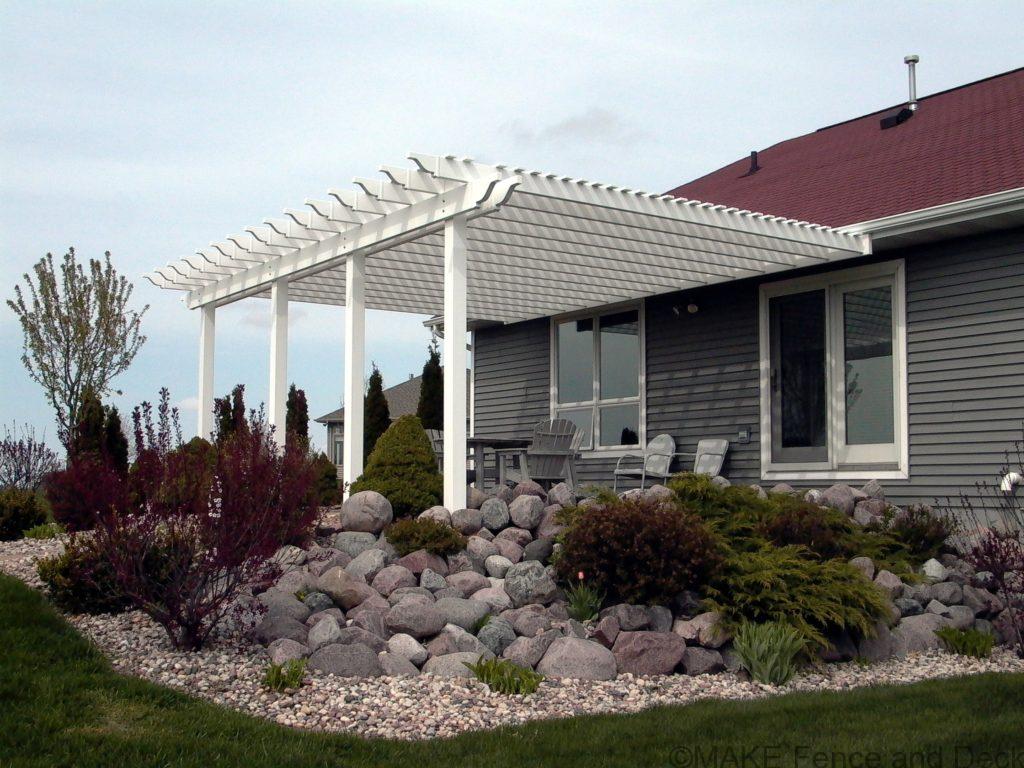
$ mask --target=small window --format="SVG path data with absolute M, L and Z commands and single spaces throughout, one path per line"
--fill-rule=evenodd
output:
M 762 395 L 763 440 L 762 459 L 768 479 L 788 471 L 809 472 L 808 477 L 839 473 L 894 477 L 906 472 L 904 329 L 902 262 L 891 262 L 762 286 L 762 368 L 766 375 Z
M 555 322 L 553 337 L 556 358 L 554 405 L 554 415 L 574 422 L 584 434 L 582 447 L 587 449 L 635 446 L 641 442 L 642 423 L 641 410 L 642 378 L 641 312 L 638 308 L 610 313 L 577 317 Z

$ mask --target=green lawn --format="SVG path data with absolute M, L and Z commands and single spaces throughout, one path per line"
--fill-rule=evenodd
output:
M 912 764 L 910 752 L 934 755 L 944 764 L 970 768 L 965 755 L 1015 750 L 1019 764 L 1024 736 L 1024 675 L 992 676 L 838 694 L 793 695 L 754 703 L 719 702 L 653 710 L 638 715 L 587 717 L 472 734 L 448 740 L 412 744 L 295 732 L 196 700 L 156 685 L 117 675 L 91 646 L 50 609 L 42 597 L 15 580 L 0 575 L 0 766 L 63 766 L 117 768 L 140 766 L 243 766 L 247 768 L 295 766 L 488 766 L 679 766 L 683 768 L 772 768 L 791 764 L 818 768 L 804 747 L 827 753 L 832 763 L 820 768 L 866 768 L 849 753 L 878 752 L 879 768 Z M 765 751 L 741 755 L 758 746 Z

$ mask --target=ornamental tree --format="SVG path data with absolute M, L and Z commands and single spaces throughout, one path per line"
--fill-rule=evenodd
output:
M 381 435 L 388 430 L 391 423 L 388 403 L 383 391 L 383 384 L 382 375 L 374 362 L 368 385 L 368 389 L 364 403 L 364 460 L 369 456 Z
M 443 399 L 443 373 L 440 356 L 436 339 L 433 339 L 428 349 L 428 358 L 423 367 L 419 399 L 416 414 L 422 423 L 424 429 L 443 429 L 444 408 Z

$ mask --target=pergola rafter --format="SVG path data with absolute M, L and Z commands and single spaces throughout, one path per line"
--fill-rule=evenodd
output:
M 146 275 L 155 285 L 184 292 L 187 307 L 201 310 L 200 434 L 212 430 L 212 351 L 215 307 L 250 296 L 270 297 L 273 310 L 271 420 L 283 429 L 283 383 L 287 354 L 287 311 L 289 300 L 346 306 L 345 401 L 349 416 L 361 411 L 366 308 L 442 316 L 448 339 L 461 339 L 474 324 L 509 323 L 854 257 L 871 252 L 869 238 L 819 225 L 504 165 L 488 165 L 463 158 L 412 153 L 412 166 L 380 166 L 381 178 L 355 177 L 352 188 L 337 188 L 253 226 Z M 445 379 L 445 456 L 465 456 L 466 422 L 457 420 L 466 400 L 465 379 L 454 375 Z M 347 481 L 361 473 L 361 420 L 347 417 L 344 456 Z M 445 467 L 445 504 L 454 508 L 465 504 L 460 461 Z M 454 371 L 465 364 L 464 344 L 445 344 L 445 362 Z

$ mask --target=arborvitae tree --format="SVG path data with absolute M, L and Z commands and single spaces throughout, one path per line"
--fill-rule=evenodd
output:
M 84 267 L 71 247 L 58 266 L 49 253 L 34 266 L 32 275 L 24 274 L 25 288 L 15 286 L 15 298 L 6 302 L 18 317 L 24 334 L 22 361 L 32 379 L 43 387 L 48 401 L 54 409 L 59 429 L 58 437 L 70 453 L 85 394 L 90 391 L 99 397 L 110 391 L 111 380 L 128 368 L 146 338 L 140 332 L 141 320 L 148 306 L 137 312 L 128 308 L 133 288 L 132 283 L 113 269 L 108 251 L 104 261 L 90 259 Z
M 244 384 L 238 384 L 233 389 L 231 393 L 223 398 L 216 398 L 214 404 L 216 436 L 216 441 L 221 442 L 237 430 L 246 428 L 246 419 L 244 399 Z
M 104 409 L 97 395 L 91 390 L 87 390 L 83 395 L 81 404 L 78 410 L 78 420 L 74 427 L 69 445 L 69 458 L 72 459 L 89 454 L 101 458 L 104 454 L 105 437 L 104 430 L 105 414 Z
M 417 411 L 417 415 L 425 429 L 443 429 L 444 406 L 443 393 L 443 373 L 436 339 L 431 342 L 428 351 L 428 358 L 423 368 L 420 393 Z
M 307 399 L 304 390 L 300 389 L 293 383 L 289 389 L 286 404 L 286 444 L 290 445 L 294 442 L 296 446 L 305 450 L 309 443 L 309 419 Z
M 387 430 L 391 423 L 388 403 L 383 393 L 383 384 L 382 375 L 374 362 L 364 403 L 364 460 L 368 457 L 380 436 Z
M 104 448 L 106 456 L 114 468 L 123 473 L 128 471 L 128 453 L 129 449 L 127 437 L 124 433 L 121 420 L 117 408 L 112 406 L 107 411 L 104 429 Z

